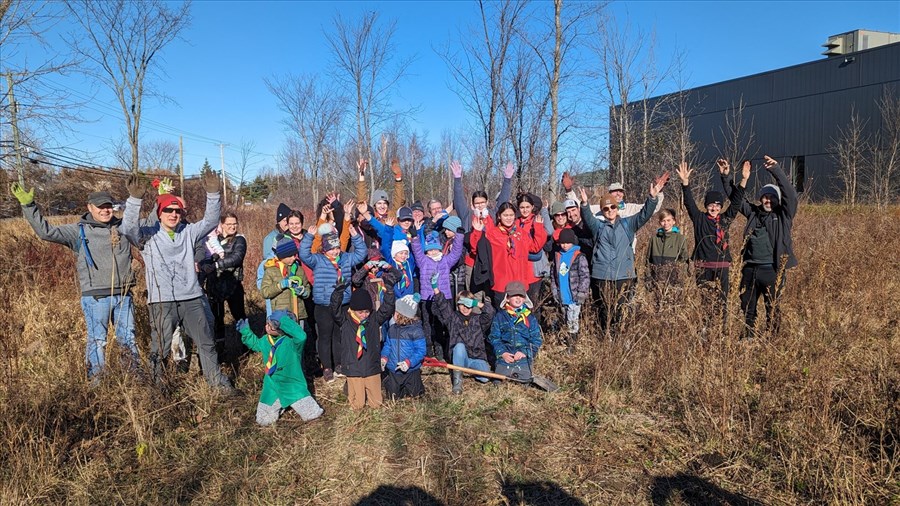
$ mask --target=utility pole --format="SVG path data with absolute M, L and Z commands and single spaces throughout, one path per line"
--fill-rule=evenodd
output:
M 224 156 L 224 144 L 220 142 L 220 148 L 221 170 L 221 175 L 223 187 L 223 191 L 222 200 L 223 202 L 227 202 L 227 189 L 225 169 Z
M 17 104 L 14 97 L 12 72 L 7 72 L 8 92 L 8 98 L 10 105 L 11 125 L 13 133 L 13 144 L 15 152 L 18 176 L 20 186 L 24 188 L 25 184 L 24 179 L 23 165 L 21 156 L 19 131 L 17 125 Z
M 183 156 L 184 152 L 183 149 L 183 137 L 179 135 L 179 177 L 180 183 L 179 187 L 180 191 L 180 195 L 183 199 L 184 195 L 184 165 Z

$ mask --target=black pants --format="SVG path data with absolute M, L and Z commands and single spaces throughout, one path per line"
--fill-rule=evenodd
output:
M 423 328 L 426 341 L 426 355 L 433 356 L 443 359 L 449 357 L 448 345 L 449 343 L 449 334 L 446 326 L 433 311 L 433 300 L 424 300 L 422 306 L 422 316 Z
M 341 354 L 340 327 L 336 324 L 333 313 L 331 311 L 330 306 L 316 304 L 314 311 L 316 325 L 317 341 L 317 351 L 323 368 L 334 370 L 339 363 Z M 340 311 L 346 311 L 349 305 L 343 305 Z
M 536 318 L 540 321 L 540 305 L 541 307 L 540 295 L 543 284 L 543 279 L 539 279 L 536 282 L 529 284 L 526 291 L 529 298 L 533 304 L 532 312 Z
M 215 337 L 216 341 L 220 341 L 226 338 L 225 325 L 224 326 L 225 308 L 226 302 L 234 320 L 237 321 L 246 318 L 245 303 L 245 293 L 242 285 L 238 284 L 236 286 L 227 297 L 223 297 L 218 294 L 211 294 L 210 299 L 215 325 Z M 234 349 L 235 344 L 241 343 L 240 337 L 235 333 L 231 333 L 232 339 L 236 339 L 237 343 L 227 343 L 230 349 Z
M 729 268 L 725 268 L 698 268 L 696 274 L 696 281 L 698 286 L 703 289 L 711 291 L 717 295 L 719 302 L 726 303 L 729 286 Z M 715 287 L 718 283 L 718 288 Z
M 396 399 L 400 399 L 410 397 L 418 397 L 424 395 L 425 391 L 420 368 L 414 370 L 410 370 L 406 373 L 392 373 L 388 372 L 383 374 L 382 382 L 382 386 L 389 398 Z
M 741 308 L 745 315 L 746 331 L 753 334 L 756 322 L 759 295 L 763 296 L 767 317 L 767 324 L 773 332 L 777 334 L 779 321 L 777 301 L 784 286 L 786 276 L 782 275 L 780 280 L 772 264 L 748 264 L 743 267 L 740 287 L 741 291 Z
M 634 292 L 634 279 L 612 280 L 603 280 L 591 278 L 591 287 L 594 306 L 598 314 L 601 327 L 604 331 L 612 332 L 618 325 L 621 319 L 623 306 L 632 299 Z

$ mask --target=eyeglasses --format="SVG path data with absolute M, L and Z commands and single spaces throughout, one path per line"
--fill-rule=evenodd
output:
M 239 224 L 237 222 L 229 223 L 227 223 L 227 222 L 222 225 L 224 226 L 231 227 L 235 227 Z
M 487 200 L 481 200 L 477 201 L 473 201 L 473 205 L 485 205 L 487 204 Z
M 179 208 L 165 208 L 160 212 L 164 214 L 169 214 L 174 213 L 179 215 L 183 213 L 183 210 Z
M 606 212 L 614 210 L 619 208 L 616 206 L 605 206 L 601 208 L 602 213 L 603 212 Z

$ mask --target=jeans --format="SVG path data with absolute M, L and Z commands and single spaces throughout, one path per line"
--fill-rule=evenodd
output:
M 464 343 L 460 342 L 453 346 L 452 351 L 452 361 L 453 365 L 464 367 L 486 372 L 490 372 L 490 367 L 486 360 L 469 358 Z M 488 378 L 477 376 L 474 378 L 483 383 L 487 382 Z
M 115 325 L 116 342 L 129 354 L 132 368 L 138 364 L 138 351 L 135 344 L 133 306 L 131 295 L 116 295 L 103 297 L 83 296 L 81 302 L 87 329 L 86 361 L 88 372 L 88 377 L 92 377 L 102 372 L 105 365 L 105 351 L 108 329 L 111 320 Z

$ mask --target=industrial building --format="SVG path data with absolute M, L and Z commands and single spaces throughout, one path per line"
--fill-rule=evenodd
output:
M 845 128 L 854 110 L 859 114 L 870 132 L 882 127 L 877 103 L 884 93 L 900 94 L 900 34 L 857 30 L 827 38 L 823 59 L 687 90 L 684 103 L 691 128 L 691 139 L 696 144 L 698 165 L 713 167 L 714 161 L 721 156 L 729 121 L 733 124 L 735 119 L 734 109 L 742 104 L 741 120 L 744 128 L 747 157 L 759 161 L 765 153 L 774 157 L 790 172 L 797 189 L 815 200 L 840 198 L 842 187 L 836 176 L 838 169 L 834 154 L 834 147 L 839 128 Z M 650 100 L 671 99 L 671 95 Z

